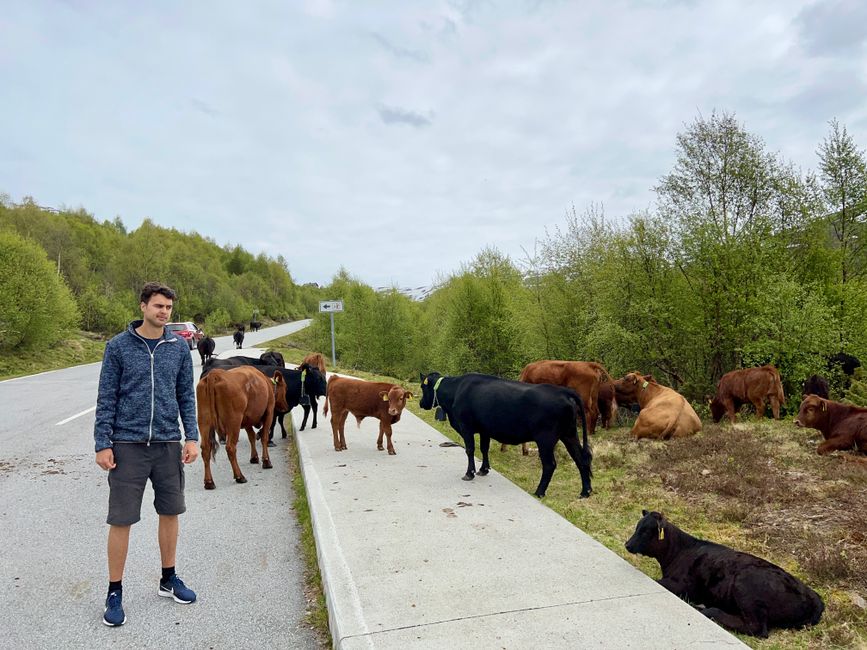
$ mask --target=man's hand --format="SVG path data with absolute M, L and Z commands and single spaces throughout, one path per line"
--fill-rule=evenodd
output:
M 184 464 L 191 464 L 199 457 L 199 448 L 196 441 L 187 441 L 183 447 L 182 458 Z
M 105 470 L 115 469 L 116 465 L 112 448 L 105 448 L 96 453 L 96 462 L 98 466 Z

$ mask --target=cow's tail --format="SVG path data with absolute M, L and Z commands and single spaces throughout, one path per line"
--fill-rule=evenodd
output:
M 337 377 L 333 374 L 329 379 L 326 385 L 326 393 L 324 398 L 323 415 L 326 416 L 328 415 L 329 406 L 330 398 L 330 387 L 332 383 Z
M 218 405 L 215 387 L 217 377 L 211 373 L 201 380 L 205 382 L 206 396 L 210 411 L 210 415 L 206 435 L 208 436 L 210 448 L 211 461 L 215 460 L 216 454 L 219 447 L 219 442 L 216 433 L 219 428 Z
M 774 373 L 775 385 L 776 383 L 777 398 L 781 406 L 785 404 L 785 397 L 780 375 L 778 371 Z
M 573 391 L 575 401 L 573 402 L 575 411 L 576 421 L 576 434 L 577 432 L 577 419 L 580 418 L 583 442 L 581 452 L 583 458 L 587 464 L 589 472 L 589 476 L 592 477 L 592 468 L 591 464 L 592 458 L 592 451 L 589 444 L 588 437 L 588 431 L 584 406 L 582 398 L 578 393 Z

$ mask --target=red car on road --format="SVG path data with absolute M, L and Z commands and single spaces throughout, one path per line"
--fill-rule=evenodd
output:
M 202 339 L 204 334 L 200 328 L 193 322 L 175 322 L 173 323 L 167 323 L 166 327 L 175 334 L 181 336 L 187 344 L 190 350 L 196 349 L 198 341 Z

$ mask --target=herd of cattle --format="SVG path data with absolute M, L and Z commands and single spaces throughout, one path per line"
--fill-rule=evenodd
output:
M 468 463 L 464 481 L 489 472 L 489 451 L 491 439 L 508 446 L 535 442 L 543 471 L 535 495 L 543 498 L 556 467 L 554 448 L 560 440 L 580 472 L 583 499 L 591 495 L 592 455 L 588 439 L 598 425 L 611 428 L 619 404 L 639 409 L 631 434 L 634 438 L 671 439 L 700 432 L 703 424 L 690 403 L 676 391 L 655 381 L 654 376 L 633 372 L 614 380 L 600 363 L 546 360 L 528 364 L 517 381 L 473 373 L 458 376 L 420 375 L 422 410 L 436 409 L 436 419 L 447 420 L 463 439 Z M 267 351 L 258 360 L 246 357 L 213 358 L 213 340 L 206 336 L 198 345 L 203 367 L 196 391 L 206 490 L 215 488 L 210 466 L 220 443 L 224 443 L 236 482 L 246 482 L 236 458 L 240 429 L 247 431 L 251 449 L 250 463 L 259 463 L 255 439 L 260 439 L 263 469 L 272 467 L 268 453 L 277 421 L 286 439 L 283 417 L 299 404 L 304 412 L 301 430 L 305 429 L 311 410 L 315 429 L 318 397 L 325 397 L 323 416 L 330 412 L 334 451 L 347 450 L 344 426 L 350 413 L 360 423 L 366 416 L 379 419 L 378 449 L 395 455 L 391 432 L 414 393 L 397 384 L 331 376 L 326 383 L 325 359 L 318 353 L 308 355 L 297 369 L 287 369 L 281 354 Z M 819 595 L 795 577 L 763 559 L 690 536 L 656 512 L 645 512 L 625 548 L 658 559 L 663 575 L 660 584 L 691 603 L 703 605 L 703 614 L 734 631 L 764 637 L 773 627 L 794 628 L 817 624 L 825 607 Z M 795 425 L 818 429 L 825 438 L 817 453 L 854 449 L 867 453 L 867 410 L 828 400 L 828 383 L 816 375 L 808 380 Z M 752 404 L 760 418 L 769 404 L 776 420 L 785 399 L 780 373 L 771 365 L 728 372 L 720 380 L 709 406 L 715 423 L 725 416 L 734 423 L 741 405 Z M 476 470 L 475 437 L 478 433 L 482 464 Z M 243 344 L 243 327 L 235 333 L 236 347 Z

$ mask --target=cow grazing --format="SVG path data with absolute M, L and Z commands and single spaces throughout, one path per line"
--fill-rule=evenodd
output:
M 783 569 L 761 558 L 688 535 L 658 513 L 644 510 L 634 533 L 626 543 L 628 552 L 655 558 L 660 564 L 663 577 L 657 582 L 668 590 L 691 604 L 705 606 L 700 611 L 710 619 L 736 632 L 766 638 L 771 628 L 798 628 L 819 623 L 825 606 L 817 593 Z
M 799 427 L 819 429 L 825 439 L 817 448 L 817 452 L 823 455 L 838 450 L 856 449 L 867 454 L 867 408 L 861 408 L 824 399 L 814 395 L 807 395 L 801 403 L 798 415 L 794 422 Z
M 286 409 L 285 388 L 282 375 L 276 369 L 270 379 L 254 367 L 242 366 L 230 370 L 214 369 L 199 381 L 196 388 L 197 402 L 197 414 L 203 461 L 205 466 L 204 487 L 209 490 L 215 488 L 210 466 L 219 446 L 217 438 L 224 443 L 236 483 L 247 482 L 237 462 L 236 453 L 240 429 L 244 428 L 247 432 L 251 448 L 250 463 L 259 463 L 259 458 L 256 449 L 254 427 L 259 427 L 262 446 L 262 467 L 269 470 L 272 466 L 268 452 L 269 431 L 273 422 L 275 406 Z
M 599 413 L 599 420 L 604 429 L 610 429 L 614 424 L 617 412 L 618 405 L 614 388 L 613 381 L 610 377 L 600 382 L 597 404 Z
M 197 344 L 197 349 L 201 358 L 201 362 L 203 366 L 208 360 L 212 358 L 215 348 L 215 341 L 211 337 L 206 335 Z
M 426 410 L 438 407 L 445 413 L 451 425 L 463 438 L 468 464 L 463 480 L 473 480 L 476 474 L 475 457 L 475 433 L 479 434 L 482 463 L 478 473 L 484 477 L 490 470 L 489 449 L 491 439 L 510 445 L 536 441 L 543 472 L 534 495 L 543 498 L 556 467 L 554 449 L 558 439 L 562 442 L 578 468 L 582 482 L 581 498 L 591 495 L 592 455 L 588 442 L 586 418 L 581 396 L 571 389 L 545 384 L 529 384 L 479 374 L 445 377 L 435 372 L 421 376 L 422 392 L 420 407 Z M 583 444 L 576 434 L 579 419 L 583 436 Z
M 305 403 L 307 400 L 302 401 L 303 417 L 300 430 L 304 430 L 306 426 L 309 414 L 312 409 L 313 417 L 311 428 L 317 428 L 317 414 L 318 406 L 317 395 L 309 395 L 309 403 Z M 326 371 L 325 360 L 322 354 L 317 352 L 306 355 L 301 363 L 317 368 L 322 376 L 326 377 Z
M 646 438 L 667 439 L 691 435 L 702 430 L 701 421 L 688 401 L 681 395 L 672 389 L 656 383 L 651 377 L 633 371 L 613 383 L 618 400 L 627 403 L 637 402 L 641 408 L 640 412 L 631 430 L 631 435 L 637 439 Z
M 244 335 L 244 326 L 239 326 L 233 334 L 233 339 L 236 349 L 240 349 L 243 347 Z
M 802 396 L 813 395 L 826 399 L 829 399 L 829 383 L 824 377 L 815 374 L 811 376 L 804 382 L 803 387 Z
M 254 332 L 258 332 L 261 327 L 262 323 L 258 321 L 250 321 L 249 325 L 250 327 L 250 331 Z
M 377 442 L 377 449 L 383 451 L 383 436 L 387 438 L 388 455 L 396 455 L 392 442 L 392 425 L 399 421 L 407 400 L 412 398 L 412 393 L 399 385 L 383 382 L 373 382 L 341 377 L 332 374 L 328 382 L 323 414 L 327 416 L 330 404 L 334 449 L 338 451 L 347 450 L 344 432 L 345 422 L 350 412 L 355 416 L 359 427 L 364 417 L 375 417 L 380 421 Z
M 760 367 L 734 370 L 724 374 L 717 384 L 717 392 L 710 405 L 710 409 L 714 422 L 719 422 L 723 415 L 727 415 L 731 423 L 735 423 L 736 413 L 742 404 L 751 403 L 755 407 L 758 418 L 764 417 L 765 405 L 769 400 L 774 419 L 780 419 L 780 406 L 786 402 L 779 371 L 771 364 Z
M 601 364 L 590 361 L 566 361 L 545 360 L 527 363 L 517 380 L 532 384 L 549 384 L 570 388 L 580 395 L 585 406 L 584 410 L 588 430 L 591 435 L 596 432 L 596 426 L 602 410 L 600 391 L 604 382 L 611 382 L 611 377 Z M 607 427 L 610 423 L 612 414 L 618 408 L 613 390 L 607 390 L 605 397 L 605 410 L 606 416 L 603 420 L 603 426 Z M 528 452 L 526 443 L 522 443 L 521 452 L 526 456 Z M 501 445 L 500 451 L 505 451 L 507 445 Z

